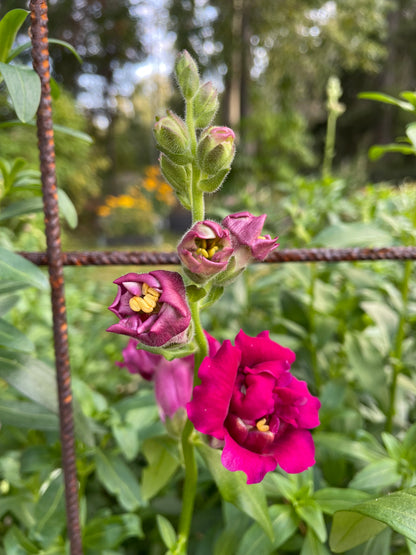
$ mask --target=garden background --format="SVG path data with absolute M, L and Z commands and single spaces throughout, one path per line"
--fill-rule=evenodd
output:
M 231 126 L 238 132 L 238 149 L 233 169 L 220 193 L 208 203 L 208 217 L 219 220 L 232 211 L 268 212 L 267 233 L 278 235 L 281 248 L 415 245 L 416 215 L 415 162 L 412 129 L 416 102 L 414 96 L 400 93 L 415 90 L 415 7 L 412 2 L 346 0 L 342 2 L 291 1 L 287 2 L 246 1 L 98 2 L 57 0 L 49 5 L 49 36 L 71 43 L 82 59 L 60 44 L 51 44 L 54 122 L 73 131 L 56 132 L 57 170 L 66 215 L 63 240 L 65 250 L 111 247 L 171 251 L 190 222 L 157 169 L 158 154 L 152 135 L 154 116 L 172 107 L 181 114 L 182 106 L 171 77 L 174 54 L 185 47 L 198 61 L 202 75 L 223 90 L 217 122 Z M 413 262 L 382 261 L 366 263 L 255 265 L 228 289 L 218 306 L 204 314 L 204 326 L 219 340 L 235 336 L 241 327 L 252 336 L 268 328 L 273 339 L 297 352 L 295 372 L 322 401 L 321 426 L 314 432 L 318 465 L 301 475 L 270 474 L 263 483 L 275 539 L 263 532 L 260 513 L 238 510 L 215 485 L 208 465 L 202 462 L 190 553 L 327 553 L 333 512 L 384 494 L 413 486 L 415 478 L 415 294 Z M 104 332 L 113 321 L 106 308 L 114 298 L 113 280 L 129 269 L 66 268 L 65 272 L 71 359 L 77 428 L 77 461 L 85 553 L 165 553 L 162 518 L 156 526 L 156 514 L 175 524 L 180 510 L 181 462 L 174 421 L 168 435 L 159 419 L 151 386 L 116 366 L 127 340 Z M 51 320 L 47 282 L 37 277 L 38 289 L 3 287 L 0 298 L 2 350 L 12 332 L 19 368 L 11 379 L 6 364 L 2 366 L 0 417 L 0 553 L 65 553 L 65 520 L 54 385 Z M 45 250 L 43 218 L 36 203 L 40 194 L 35 127 L 11 123 L 17 117 L 3 83 L 0 96 L 1 248 L 22 251 Z M 411 531 L 398 534 L 387 527 L 348 553 L 416 553 Z M 382 104 L 357 97 L 362 91 L 382 91 L 397 99 Z M 13 8 L 27 8 L 26 3 L 2 1 L 0 18 Z M 28 42 L 28 18 L 16 37 L 15 47 Z M 385 153 L 372 145 L 392 143 L 401 142 L 387 149 L 407 152 Z M 22 49 L 18 63 L 30 63 L 30 52 Z

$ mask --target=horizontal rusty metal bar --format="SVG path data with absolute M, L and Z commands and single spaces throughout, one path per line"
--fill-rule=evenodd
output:
M 352 248 L 334 249 L 322 248 L 300 249 L 279 249 L 270 254 L 265 262 L 270 263 L 303 262 L 327 262 L 393 260 L 416 260 L 416 247 L 395 246 L 393 247 L 371 248 Z M 62 252 L 62 263 L 66 266 L 82 266 L 131 265 L 146 266 L 161 265 L 179 265 L 179 259 L 176 252 L 104 251 Z M 48 265 L 48 254 L 41 252 L 20 252 L 20 254 L 37 265 Z

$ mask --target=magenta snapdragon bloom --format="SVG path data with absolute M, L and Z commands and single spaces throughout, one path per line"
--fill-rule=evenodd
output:
M 309 393 L 306 383 L 298 380 L 289 372 L 296 355 L 289 349 L 281 346 L 270 339 L 268 330 L 253 338 L 247 335 L 241 330 L 235 340 L 235 347 L 226 339 L 216 354 L 205 358 L 199 369 L 201 384 L 195 387 L 192 401 L 187 404 L 188 416 L 197 430 L 224 442 L 221 462 L 230 471 L 242 471 L 246 473 L 248 484 L 260 482 L 267 472 L 274 470 L 278 464 L 285 472 L 296 473 L 304 471 L 315 463 L 313 439 L 309 430 L 319 425 L 318 412 L 321 402 Z
M 208 220 L 204 220 L 193 225 L 191 229 L 184 235 L 178 246 L 178 254 L 183 264 L 198 281 L 207 279 L 216 274 L 225 270 L 233 251 L 229 232 L 216 222 Z
M 262 235 L 262 231 L 266 216 L 265 214 L 259 216 L 255 216 L 246 211 L 232 214 L 223 219 L 222 225 L 230 232 L 232 244 L 237 262 L 237 267 L 246 266 L 252 259 L 263 261 L 271 251 L 278 247 L 277 238 L 271 238 L 270 235 Z
M 110 326 L 107 331 L 131 336 L 147 346 L 158 347 L 165 347 L 172 344 L 182 344 L 188 342 L 189 338 L 187 333 L 191 319 L 191 313 L 186 299 L 184 282 L 179 273 L 162 270 L 157 270 L 146 274 L 129 273 L 115 280 L 114 283 L 118 285 L 118 291 L 115 299 L 109 308 L 120 320 L 117 324 Z
M 128 344 L 122 351 L 123 357 L 123 362 L 116 362 L 117 366 L 127 369 L 131 374 L 140 374 L 145 380 L 154 382 L 156 402 L 159 408 L 159 413 L 162 420 L 171 419 L 180 408 L 184 409 L 191 398 L 193 385 L 194 359 L 193 355 L 168 361 L 162 355 L 151 353 L 140 348 L 140 344 L 131 337 Z M 214 356 L 220 346 L 219 342 L 205 332 L 208 342 L 210 356 Z

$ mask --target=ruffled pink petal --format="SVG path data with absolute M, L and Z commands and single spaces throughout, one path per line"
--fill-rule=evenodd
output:
M 282 469 L 289 473 L 297 473 L 302 472 L 315 464 L 315 449 L 311 433 L 305 430 L 288 427 L 284 433 L 276 440 L 273 449 L 273 454 L 279 465 Z
M 243 471 L 247 476 L 247 484 L 251 484 L 261 482 L 267 472 L 273 471 L 277 465 L 275 457 L 269 454 L 265 455 L 252 452 L 244 448 L 234 441 L 228 433 L 225 434 L 225 444 L 221 459 L 223 465 L 230 471 Z
M 244 381 L 244 392 L 234 390 L 230 408 L 233 413 L 246 420 L 257 420 L 273 412 L 275 403 L 273 393 L 273 387 L 275 383 L 275 379 L 272 375 L 266 374 L 258 375 L 247 375 Z
M 202 383 L 195 387 L 192 401 L 187 406 L 188 416 L 197 430 L 205 434 L 214 436 L 218 439 L 224 439 L 224 422 L 227 416 L 230 402 L 240 360 L 241 354 L 239 350 L 226 340 L 213 358 L 206 357 L 201 364 L 198 375 Z
M 241 329 L 235 340 L 235 345 L 241 350 L 242 354 L 241 367 L 247 366 L 252 368 L 258 364 L 262 364 L 269 360 L 274 361 L 278 360 L 290 364 L 294 362 L 296 357 L 294 352 L 289 349 L 282 346 L 270 339 L 268 331 L 263 331 L 255 337 L 248 336 Z
M 176 359 L 172 361 L 165 360 L 160 364 L 155 373 L 154 379 L 156 400 L 159 407 L 162 420 L 165 420 L 166 416 L 172 418 L 178 409 L 186 406 L 186 403 L 191 399 L 193 380 L 193 357 L 188 357 L 181 359 Z
M 317 427 L 320 423 L 319 418 L 319 411 L 321 404 L 318 398 L 310 394 L 306 382 L 293 378 L 289 388 L 298 395 L 299 400 L 297 404 L 299 408 L 299 414 L 297 418 L 298 427 L 310 429 Z

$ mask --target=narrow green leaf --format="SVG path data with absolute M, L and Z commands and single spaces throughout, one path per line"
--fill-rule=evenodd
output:
M 34 197 L 12 203 L 5 208 L 0 210 L 0 222 L 17 216 L 21 216 L 27 214 L 42 212 L 43 208 L 43 203 L 42 198 L 38 197 Z
M 6 296 L 0 297 L 0 316 L 3 316 L 9 312 L 16 304 L 19 300 L 19 296 L 17 295 L 9 295 L 11 296 Z
M 96 552 L 102 552 L 103 550 L 117 548 L 125 540 L 132 537 L 139 538 L 143 537 L 143 531 L 141 526 L 141 522 L 138 516 L 134 514 L 123 514 L 95 518 L 87 523 L 83 532 L 83 546 Z
M 16 282 L 16 292 L 21 285 L 28 286 L 34 286 L 44 290 L 48 288 L 48 281 L 44 273 L 35 265 L 21 256 L 1 247 L 0 248 L 0 285 L 2 281 L 9 282 Z
M 35 525 L 31 532 L 33 537 L 43 546 L 46 548 L 52 544 L 58 535 L 60 535 L 65 527 L 65 510 L 64 487 L 62 472 L 59 470 L 53 472 L 52 478 L 40 497 L 34 511 Z
M 34 347 L 33 343 L 20 331 L 8 322 L 5 320 L 0 318 L 0 346 L 2 346 L 11 349 L 15 349 L 24 352 L 29 352 L 33 351 Z
M 416 487 L 395 492 L 358 505 L 348 511 L 342 511 L 335 513 L 330 539 L 331 549 L 336 552 L 341 552 L 354 547 L 374 536 L 388 525 L 394 530 L 414 542 L 416 541 Z
M 24 123 L 33 120 L 39 106 L 41 89 L 39 76 L 34 70 L 24 66 L 10 65 L 0 62 L 0 72 L 4 79 L 14 107 L 17 117 Z
M 372 161 L 375 161 L 385 154 L 390 152 L 393 153 L 400 153 L 406 155 L 416 155 L 416 148 L 412 146 L 404 144 L 394 143 L 383 145 L 375 145 L 370 148 L 368 153 L 369 157 Z
M 299 555 L 330 555 L 329 551 L 316 535 L 313 530 L 308 528 L 307 532 L 306 537 L 302 545 L 302 548 Z
M 308 499 L 306 502 L 295 507 L 296 512 L 301 519 L 313 530 L 320 542 L 324 543 L 327 538 L 327 532 L 325 523 L 322 512 L 316 502 L 312 499 Z
M 116 496 L 123 507 L 129 511 L 133 511 L 139 507 L 142 503 L 140 489 L 137 480 L 133 473 L 120 457 L 111 454 L 107 455 L 100 450 L 97 450 L 95 455 L 96 469 L 98 477 L 105 489 Z
M 386 487 L 388 487 L 400 482 L 400 475 L 397 470 L 397 461 L 387 458 L 371 463 L 357 473 L 351 481 L 349 485 L 353 488 L 360 489 L 371 492 L 377 492 Z
M 6 555 L 18 555 L 39 554 L 39 547 L 25 537 L 23 533 L 17 526 L 13 526 L 13 527 L 9 529 L 4 538 L 4 546 L 6 551 Z
M 143 452 L 149 463 L 147 467 L 143 469 L 142 478 L 142 495 L 145 500 L 151 499 L 167 484 L 179 466 L 179 461 L 175 452 L 176 442 L 167 437 L 158 438 L 154 437 L 146 440 L 143 444 Z
M 230 472 L 221 464 L 221 452 L 217 450 L 198 442 L 197 447 L 205 461 L 217 485 L 224 500 L 230 502 L 257 521 L 271 540 L 275 539 L 268 510 L 264 491 L 261 484 L 255 484 L 247 485 L 246 480 L 246 475 L 242 472 Z
M 15 427 L 29 430 L 31 429 L 35 430 L 54 431 L 58 431 L 58 419 L 56 415 L 33 403 L 24 401 L 0 400 L 0 421 L 5 425 L 15 426 Z
M 391 236 L 388 232 L 381 229 L 376 225 L 371 223 L 354 222 L 348 223 L 335 224 L 327 227 L 318 234 L 313 240 L 313 244 L 326 247 L 337 247 L 339 248 L 361 246 L 385 246 L 391 244 Z
M 409 111 L 415 111 L 414 107 L 411 103 L 407 102 L 401 100 L 386 94 L 377 92 L 363 92 L 358 95 L 359 98 L 373 100 L 397 106 L 404 110 Z
M 157 526 L 161 537 L 166 547 L 169 549 L 173 548 L 176 542 L 176 534 L 175 530 L 169 520 L 167 520 L 163 515 L 157 515 L 156 518 Z
M 49 44 L 55 44 L 60 45 L 64 47 L 70 51 L 79 62 L 82 65 L 82 58 L 71 44 L 65 41 L 53 38 L 49 38 L 48 41 Z M 8 57 L 6 61 L 9 62 L 19 55 L 22 52 L 31 48 L 32 44 L 30 41 L 28 41 L 9 52 Z
M 238 549 L 237 555 L 267 555 L 287 541 L 297 530 L 299 523 L 299 519 L 291 505 L 276 504 L 270 507 L 269 509 L 275 540 L 273 544 L 261 528 L 258 523 L 254 523 L 246 532 L 243 537 Z
M 55 132 L 64 134 L 65 135 L 81 140 L 89 144 L 93 144 L 94 140 L 91 136 L 86 133 L 83 132 L 78 130 L 69 128 L 55 123 L 53 127 Z
M 406 134 L 415 149 L 416 149 L 416 122 L 413 122 L 406 127 Z
M 68 224 L 71 229 L 75 229 L 78 224 L 78 216 L 74 205 L 69 197 L 65 191 L 59 188 L 58 189 L 58 193 L 59 211 L 61 216 L 64 217 Z
M 323 489 L 316 491 L 313 496 L 323 512 L 331 515 L 336 511 L 350 508 L 351 506 L 364 501 L 370 498 L 370 494 L 362 491 L 349 488 L 323 488 Z
M 24 22 L 29 12 L 29 11 L 22 9 L 13 9 L 6 13 L 0 21 L 0 62 L 6 62 L 10 51 L 14 42 L 17 33 Z

